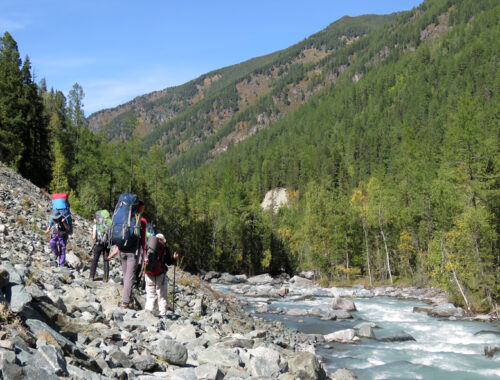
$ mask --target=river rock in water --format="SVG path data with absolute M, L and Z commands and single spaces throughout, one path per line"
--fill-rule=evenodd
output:
M 463 309 L 459 307 L 455 307 L 454 305 L 450 303 L 446 303 L 446 304 L 439 305 L 433 308 L 432 309 L 432 310 L 428 312 L 428 315 L 435 317 L 464 317 L 466 313 Z
M 332 308 L 335 310 L 357 311 L 355 304 L 351 301 L 344 298 L 338 297 L 334 297 L 332 304 Z

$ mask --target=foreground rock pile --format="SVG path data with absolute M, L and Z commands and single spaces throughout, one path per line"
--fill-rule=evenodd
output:
M 314 344 L 317 338 L 288 329 L 278 322 L 271 324 L 245 313 L 243 307 L 234 297 L 220 295 L 197 277 L 177 271 L 175 309 L 168 318 L 159 318 L 154 314 L 143 310 L 144 294 L 134 293 L 136 309 L 124 309 L 117 306 L 121 296 L 121 272 L 116 261 L 112 262 L 111 279 L 108 283 L 88 280 L 91 243 L 89 222 L 74 214 L 74 232 L 69 241 L 66 267 L 58 268 L 43 231 L 47 225 L 50 206 L 48 195 L 4 166 L 0 166 L 0 369 L 3 379 L 104 379 L 109 378 L 168 379 L 326 379 L 327 375 L 315 353 Z

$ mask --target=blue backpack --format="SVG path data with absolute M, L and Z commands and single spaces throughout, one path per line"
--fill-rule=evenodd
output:
M 110 241 L 111 245 L 116 245 L 123 252 L 136 252 L 139 247 L 141 238 L 140 225 L 141 214 L 139 211 L 139 200 L 138 196 L 134 194 L 125 193 L 120 195 L 119 199 L 114 211 L 110 232 Z
M 52 201 L 52 209 L 59 211 L 59 212 L 65 220 L 69 228 L 68 234 L 72 234 L 73 232 L 72 219 L 70 209 L 70 205 L 68 199 L 68 193 L 56 193 L 51 195 Z M 52 226 L 54 222 L 51 218 L 48 224 Z

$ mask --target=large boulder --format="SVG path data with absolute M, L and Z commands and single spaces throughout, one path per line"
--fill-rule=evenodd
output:
M 360 339 L 356 336 L 356 333 L 354 329 L 347 329 L 343 330 L 340 330 L 324 336 L 326 342 L 330 342 L 351 343 L 356 341 Z
M 212 364 L 218 366 L 219 368 L 226 367 L 224 368 L 236 367 L 240 367 L 240 359 L 237 353 L 232 350 L 218 347 L 214 346 L 210 346 L 209 348 L 201 352 L 198 356 L 198 361 L 199 365 L 206 364 Z
M 279 375 L 282 369 L 286 366 L 286 362 L 283 362 L 280 354 L 278 351 L 271 348 L 261 346 L 254 349 L 247 351 L 250 355 L 249 371 L 253 376 L 262 377 L 266 377 L 277 378 Z
M 254 276 L 247 279 L 247 282 L 251 284 L 270 284 L 274 282 L 274 279 L 268 274 L 262 274 L 260 275 Z
M 41 368 L 45 370 L 50 373 L 60 376 L 64 376 L 68 375 L 67 364 L 62 351 L 60 348 L 50 345 L 42 345 L 33 356 L 29 364 L 36 368 Z
M 462 308 L 458 307 L 455 307 L 453 304 L 449 303 L 445 303 L 447 304 L 438 305 L 428 312 L 428 315 L 435 317 L 445 318 L 450 317 L 463 317 L 467 314 L 465 312 Z
M 188 353 L 186 348 L 181 344 L 173 340 L 165 339 L 159 339 L 155 343 L 153 352 L 157 355 L 159 359 L 163 360 L 171 364 L 180 365 L 185 365 L 187 361 L 188 357 Z
M 288 372 L 297 378 L 297 377 L 303 380 L 326 380 L 327 376 L 323 368 L 319 362 L 315 355 L 309 352 L 300 352 L 292 354 L 288 361 Z
M 294 287 L 308 287 L 313 285 L 313 284 L 312 280 L 302 277 L 295 275 L 289 281 L 291 285 L 292 283 Z
M 334 297 L 332 304 L 332 308 L 335 310 L 355 311 L 357 310 L 355 305 L 353 301 L 340 297 Z

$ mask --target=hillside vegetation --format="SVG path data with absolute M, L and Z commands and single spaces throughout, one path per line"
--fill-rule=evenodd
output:
M 211 73 L 184 86 L 165 90 L 172 117 L 166 122 L 148 128 L 136 105 L 163 102 L 163 92 L 151 103 L 142 98 L 123 106 L 122 123 L 109 122 L 98 135 L 87 130 L 80 105 L 82 90 L 76 85 L 67 102 L 62 94 L 38 88 L 44 101 L 52 142 L 52 174 L 45 179 L 52 191 L 72 189 L 72 206 L 84 215 L 91 216 L 98 208 L 113 208 L 120 192 L 138 192 L 147 203 L 146 215 L 169 237 L 169 243 L 182 253 L 184 267 L 189 270 L 206 269 L 249 273 L 293 271 L 299 268 L 316 269 L 323 281 L 337 283 L 363 281 L 368 285 L 383 283 L 443 286 L 466 309 L 496 310 L 500 294 L 500 261 L 498 245 L 500 210 L 499 188 L 500 30 L 500 4 L 492 0 L 429 0 L 411 11 L 382 18 L 341 19 L 325 30 L 289 49 Z M 290 205 L 274 214 L 261 211 L 259 204 L 267 191 L 276 187 L 287 187 Z M 190 96 L 173 95 L 181 90 Z M 19 164 L 12 158 L 11 167 Z

